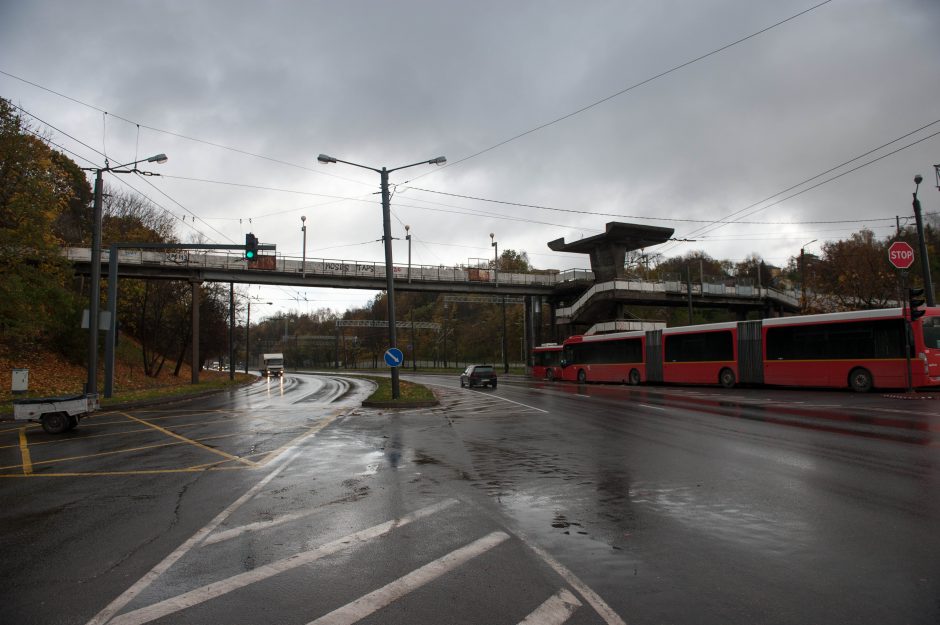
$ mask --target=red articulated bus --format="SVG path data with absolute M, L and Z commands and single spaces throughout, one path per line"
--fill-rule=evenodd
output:
M 713 384 L 732 387 L 739 383 L 784 386 L 849 388 L 861 392 L 875 388 L 940 387 L 940 307 L 927 308 L 920 319 L 908 323 L 907 311 L 902 308 L 826 314 L 668 328 L 660 330 L 571 337 L 564 342 L 562 354 L 562 378 L 569 381 L 586 382 Z
M 532 349 L 533 362 L 532 376 L 537 379 L 546 379 L 550 381 L 561 378 L 562 368 L 561 369 L 562 345 L 555 343 L 546 343 Z

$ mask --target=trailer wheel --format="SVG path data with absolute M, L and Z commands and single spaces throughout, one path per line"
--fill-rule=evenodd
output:
M 55 413 L 49 413 L 43 416 L 41 421 L 43 430 L 50 434 L 59 434 L 64 432 L 69 429 L 69 418 L 67 414 L 63 412 L 59 412 Z
M 577 379 L 579 383 L 584 384 L 586 381 L 586 374 L 584 370 L 585 369 L 580 369 L 577 375 Z
M 849 386 L 853 391 L 861 393 L 868 392 L 873 387 L 873 382 L 871 374 L 867 369 L 861 368 L 856 368 L 851 371 L 849 375 Z
M 727 388 L 731 388 L 735 386 L 736 380 L 733 371 L 727 368 L 723 368 L 719 374 L 719 382 L 722 387 Z
M 639 371 L 636 369 L 630 369 L 628 380 L 629 384 L 635 386 L 640 384 L 641 378 Z

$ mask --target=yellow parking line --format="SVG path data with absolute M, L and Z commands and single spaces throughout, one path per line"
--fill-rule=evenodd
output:
M 252 470 L 256 467 L 235 466 L 237 467 L 220 467 L 196 468 L 140 470 L 89 472 L 34 473 L 26 475 L 19 473 L 0 473 L 0 479 L 7 478 L 31 478 L 54 477 L 86 477 L 152 475 L 167 474 L 192 473 L 210 471 Z
M 195 440 L 188 438 L 149 422 L 126 413 L 121 413 L 128 418 L 150 427 L 167 435 L 178 439 L 184 442 L 234 461 L 242 463 L 248 466 L 256 466 L 256 463 L 205 445 Z
M 36 441 L 32 443 L 33 448 L 39 445 L 61 444 L 83 441 L 105 437 L 124 436 L 144 432 L 152 432 L 152 427 L 144 427 L 100 434 L 96 434 L 71 438 L 59 438 L 50 440 Z M 206 421 L 195 423 L 179 424 L 174 427 L 178 428 L 194 427 L 202 425 L 221 423 L 229 421 L 227 418 L 214 421 Z M 19 445 L 0 445 L 0 450 L 20 446 Z M 259 432 L 265 434 L 268 432 Z M 126 423 L 125 419 L 122 423 Z
M 51 459 L 32 463 L 32 466 L 54 464 L 54 463 L 88 459 L 106 456 L 122 454 L 151 449 L 186 444 L 196 441 L 183 440 L 180 441 L 148 445 L 105 452 Z M 240 433 L 235 433 L 204 438 L 203 440 L 212 440 L 224 438 L 228 438 L 241 435 Z M 0 466 L 0 470 L 15 469 L 23 468 L 22 464 L 16 465 Z M 210 447 L 196 443 L 199 447 L 212 450 Z M 257 463 L 247 462 L 251 467 Z M 223 456 L 227 456 L 224 452 L 220 452 Z M 234 455 L 231 459 L 238 460 Z
M 22 458 L 22 467 L 24 476 L 32 474 L 32 464 L 26 434 L 26 428 L 24 427 L 19 429 L 19 445 Z

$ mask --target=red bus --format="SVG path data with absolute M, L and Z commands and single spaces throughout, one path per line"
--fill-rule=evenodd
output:
M 826 314 L 668 328 L 660 330 L 571 337 L 564 342 L 562 354 L 562 378 L 569 381 L 588 382 L 715 384 L 731 387 L 739 383 L 785 386 L 850 388 L 859 392 L 877 388 L 904 388 L 908 386 L 908 359 L 910 363 L 910 385 L 919 388 L 940 386 L 940 307 L 926 309 L 924 316 L 908 324 L 904 308 Z
M 563 342 L 562 362 L 562 379 L 582 383 L 589 381 L 637 384 L 646 379 L 645 364 L 644 358 L 647 333 L 640 331 L 632 331 L 598 335 L 574 336 L 567 339 Z
M 556 343 L 546 343 L 532 349 L 532 359 L 533 363 L 532 376 L 537 379 L 543 379 L 552 380 L 561 378 L 562 368 L 561 369 L 562 346 Z

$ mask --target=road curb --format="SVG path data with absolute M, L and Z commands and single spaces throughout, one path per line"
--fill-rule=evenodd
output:
M 401 409 L 424 408 L 437 406 L 441 403 L 437 400 L 396 401 L 370 401 L 366 400 L 362 402 L 362 406 L 366 408 L 393 409 Z

